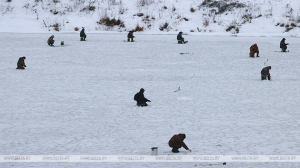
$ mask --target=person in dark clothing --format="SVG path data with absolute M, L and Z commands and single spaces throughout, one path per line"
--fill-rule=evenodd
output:
M 23 67 L 26 67 L 25 62 L 24 62 L 26 58 L 25 55 L 24 57 L 20 57 L 17 63 L 17 68 L 15 69 L 26 69 Z
M 271 69 L 271 66 L 270 66 L 263 68 L 261 71 L 261 80 L 266 80 L 267 76 L 269 81 L 271 78 L 269 70 Z
M 182 37 L 182 33 L 181 30 L 177 36 L 177 39 L 179 44 L 184 44 L 185 42 L 184 43 L 184 38 Z
M 81 32 L 80 30 L 80 35 L 81 41 L 87 41 L 85 40 L 87 36 L 86 35 L 84 31 L 85 31 L 84 27 L 83 26 Z
M 136 36 L 133 36 L 134 31 L 129 31 L 128 36 L 127 34 L 128 39 L 128 43 L 131 39 L 131 42 L 133 42 L 133 38 Z
M 259 49 L 256 43 L 254 44 L 250 47 L 250 57 L 253 57 L 254 59 L 255 55 L 254 57 L 255 53 L 257 53 L 257 57 L 259 57 Z
M 55 41 L 54 41 L 53 37 L 54 39 L 54 35 L 52 35 L 48 40 L 47 42 L 49 46 L 53 46 Z
M 173 136 L 169 141 L 169 146 L 173 148 L 172 151 L 173 153 L 177 153 L 179 152 L 178 149 L 182 147 L 186 148 L 185 149 L 190 151 L 191 153 L 191 148 L 190 150 L 184 142 L 183 142 L 186 137 L 186 135 L 184 134 L 178 134 L 177 136 L 177 134 Z
M 280 43 L 280 47 L 282 50 L 282 52 L 286 52 L 287 47 L 288 43 L 285 43 L 285 40 L 287 39 L 283 38 Z
M 134 100 L 137 101 L 137 106 L 141 106 L 141 107 L 149 105 L 145 102 L 152 102 L 144 97 L 144 91 L 146 91 L 142 88 L 141 87 L 140 92 L 136 93 L 134 97 Z

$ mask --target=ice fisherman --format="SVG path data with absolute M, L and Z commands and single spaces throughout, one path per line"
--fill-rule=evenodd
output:
M 259 57 L 259 49 L 256 43 L 254 44 L 250 47 L 250 57 L 254 57 L 253 58 L 255 57 L 255 53 L 257 53 L 257 57 Z
M 84 27 L 82 27 L 82 30 L 80 32 L 80 40 L 83 41 L 87 41 L 85 40 L 87 36 L 86 36 Z
M 177 36 L 177 39 L 179 44 L 184 44 L 185 42 L 183 36 L 182 38 L 182 33 L 183 33 L 181 30 Z
M 22 57 L 20 57 L 17 63 L 17 68 L 15 69 L 26 69 L 23 67 L 26 67 L 25 62 L 26 57 L 24 56 Z
M 145 102 L 151 102 L 151 101 L 144 97 L 144 91 L 146 91 L 142 88 L 141 87 L 140 92 L 136 93 L 134 97 L 134 100 L 137 101 L 137 106 L 141 106 L 141 107 L 149 105 Z
M 190 151 L 191 153 L 191 148 L 190 150 L 184 142 L 183 142 L 186 137 L 186 135 L 181 133 L 179 134 L 177 134 L 172 137 L 169 141 L 169 146 L 173 148 L 172 151 L 174 153 L 178 153 L 179 151 L 178 149 L 182 147 L 186 148 L 185 149 Z
M 271 69 L 271 66 L 267 66 L 269 67 L 264 67 L 261 71 L 261 80 L 266 80 L 267 76 L 269 81 L 271 78 L 269 70 Z
M 54 42 L 55 42 L 54 39 L 54 35 L 53 35 L 51 36 L 50 36 L 47 42 L 49 46 L 53 46 Z
M 127 34 L 128 41 L 127 39 L 128 43 L 131 39 L 131 42 L 133 42 L 133 38 L 136 36 L 133 36 L 134 31 L 129 31 L 128 36 Z
M 282 50 L 282 52 L 286 52 L 287 47 L 288 43 L 285 43 L 285 40 L 287 39 L 283 38 L 280 43 L 280 47 Z

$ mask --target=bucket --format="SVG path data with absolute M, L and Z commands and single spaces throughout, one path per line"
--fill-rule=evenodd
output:
M 61 45 L 64 45 L 64 41 L 61 41 Z
M 158 147 L 152 147 L 151 150 L 151 155 L 158 155 Z

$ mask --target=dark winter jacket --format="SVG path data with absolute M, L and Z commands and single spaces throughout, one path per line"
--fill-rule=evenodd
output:
M 151 100 L 146 99 L 144 96 L 144 89 L 141 89 L 140 92 L 139 92 L 134 96 L 136 97 L 134 97 L 137 102 L 137 104 L 142 104 Z
M 54 36 L 53 34 L 51 37 L 50 36 L 47 42 L 49 44 L 47 45 L 54 44 L 54 39 L 53 41 Z
M 86 35 L 84 31 L 85 31 L 84 27 L 80 32 L 80 37 L 85 37 Z
M 177 134 L 179 135 L 174 135 L 169 141 L 169 146 L 172 147 L 180 148 L 183 147 L 187 150 L 189 149 L 184 142 L 183 142 L 185 138 L 185 134 Z
M 134 38 L 133 33 L 133 31 L 129 31 L 128 36 L 126 37 L 130 38 Z
M 26 57 L 20 57 L 17 63 L 18 68 L 19 67 L 23 67 L 21 68 L 26 67 L 25 62 L 24 61 Z
M 287 45 L 285 42 L 285 40 L 287 39 L 283 38 L 280 43 L 280 48 L 287 48 L 288 43 Z
M 261 75 L 270 75 L 269 71 L 271 68 L 271 66 L 270 66 L 263 68 L 261 71 Z
M 179 32 L 179 34 L 177 36 L 177 40 L 183 40 L 182 33 L 183 32 Z
M 259 50 L 257 44 L 253 44 L 250 48 L 250 53 L 259 53 Z

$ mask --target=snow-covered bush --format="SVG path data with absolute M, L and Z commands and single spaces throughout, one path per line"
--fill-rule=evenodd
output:
M 114 19 L 116 18 L 110 19 L 110 18 L 106 16 L 107 17 L 102 17 L 97 23 L 101 25 L 105 25 L 109 27 L 119 26 L 120 28 L 124 28 L 125 26 L 123 21 L 119 19 Z
M 169 23 L 165 22 L 164 24 L 160 25 L 159 30 L 162 31 L 166 31 L 164 30 L 169 31 L 170 31 L 171 27 L 170 28 Z
M 135 32 L 144 31 L 144 27 L 140 27 L 138 24 L 134 30 Z

